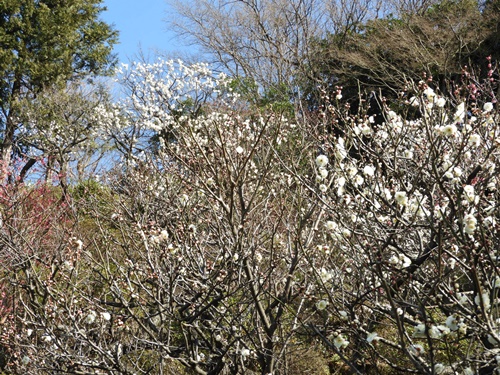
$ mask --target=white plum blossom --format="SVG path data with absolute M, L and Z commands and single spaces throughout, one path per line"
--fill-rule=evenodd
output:
M 348 177 L 350 178 L 354 177 L 357 173 L 358 172 L 357 168 L 352 164 L 350 164 L 346 166 L 345 171 Z
M 399 257 L 395 254 L 391 256 L 388 261 L 391 265 L 395 266 L 399 265 L 400 261 Z
M 450 334 L 451 331 L 450 328 L 445 325 L 438 325 L 437 324 L 436 329 L 439 333 L 439 337 L 437 338 L 442 338 L 440 337 L 445 336 L 449 334 Z
M 402 206 L 406 206 L 408 202 L 408 198 L 406 192 L 402 191 L 399 191 L 394 194 L 394 198 L 397 203 Z
M 436 95 L 433 89 L 429 87 L 427 87 L 423 92 L 423 93 L 426 97 L 428 101 L 433 102 L 436 96 Z
M 92 324 L 96 320 L 97 314 L 95 311 L 91 310 L 88 314 L 85 320 L 86 323 L 88 324 Z
M 316 164 L 319 168 L 323 168 L 327 165 L 329 161 L 328 162 L 328 157 L 325 155 L 319 155 L 316 159 Z
M 316 308 L 319 310 L 324 310 L 328 305 L 328 301 L 324 300 L 321 300 L 316 303 Z
M 110 321 L 111 319 L 111 314 L 107 312 L 102 312 L 101 314 L 102 318 L 106 321 Z
M 354 179 L 354 182 L 353 182 L 356 187 L 360 187 L 364 182 L 364 178 L 360 175 L 356 175 Z
M 363 172 L 366 176 L 373 177 L 375 173 L 375 168 L 373 166 L 369 165 L 368 165 L 364 167 Z
M 447 318 L 445 323 L 448 328 L 452 331 L 457 331 L 460 327 L 461 323 L 460 321 L 455 314 L 453 314 L 448 317 Z
M 445 135 L 446 136 L 453 136 L 457 134 L 457 128 L 455 124 L 450 124 L 442 127 L 440 129 L 441 134 Z
M 333 341 L 335 346 L 339 349 L 341 349 L 346 348 L 349 344 L 349 343 L 342 334 L 338 334 L 334 339 Z
M 469 202 L 474 202 L 476 197 L 475 194 L 474 186 L 470 185 L 466 185 L 463 189 L 464 193 L 464 198 Z
M 240 146 L 239 146 L 236 148 L 236 152 L 239 154 L 243 153 L 244 151 L 244 149 Z
M 444 365 L 440 363 L 436 363 L 434 366 L 434 372 L 436 375 L 440 375 L 445 373 L 447 371 L 447 367 Z
M 461 122 L 464 120 L 466 112 L 465 105 L 465 103 L 463 102 L 456 107 L 456 110 L 454 116 L 454 121 L 457 122 Z
M 424 338 L 425 336 L 426 328 L 425 324 L 421 323 L 414 327 L 414 331 L 413 336 L 415 338 Z
M 488 102 L 484 103 L 483 107 L 483 111 L 487 113 L 492 111 L 493 109 L 494 108 L 492 103 L 491 102 Z
M 470 135 L 468 143 L 473 146 L 475 147 L 479 147 L 481 143 L 481 138 L 479 134 L 475 133 Z
M 409 103 L 411 106 L 418 107 L 420 104 L 420 100 L 416 97 L 414 96 L 409 99 Z
M 467 214 L 464 218 L 464 225 L 465 223 L 464 231 L 468 234 L 472 234 L 474 233 L 476 229 L 477 219 L 471 214 Z
M 439 97 L 435 102 L 436 106 L 440 108 L 443 108 L 446 104 L 446 99 L 442 97 Z
M 181 204 L 181 205 L 185 206 L 188 202 L 190 198 L 189 197 L 187 194 L 182 194 L 179 199 L 179 200 Z
M 331 232 L 336 231 L 338 228 L 338 224 L 335 222 L 330 220 L 325 223 L 325 225 L 326 229 Z
M 461 176 L 463 172 L 461 168 L 457 167 L 454 167 L 453 170 L 453 176 L 458 177 L 460 177 Z
M 494 227 L 496 224 L 496 220 L 495 218 L 491 216 L 488 216 L 483 219 L 483 224 L 487 227 Z
M 326 168 L 322 167 L 321 167 L 319 169 L 319 174 L 322 179 L 323 179 L 327 178 L 328 174 L 328 170 Z
M 371 134 L 372 134 L 373 131 L 369 124 L 365 123 L 364 122 L 361 126 L 361 130 L 362 134 L 367 136 Z
M 344 139 L 340 137 L 339 138 L 336 146 L 336 150 L 335 154 L 336 158 L 340 161 L 344 160 L 347 156 L 347 152 L 345 149 L 344 143 Z
M 437 328 L 439 327 L 432 325 L 428 330 L 428 334 L 430 338 L 437 339 L 441 337 L 441 331 Z
M 466 294 L 464 293 L 459 293 L 461 292 L 457 293 L 457 300 L 459 304 L 463 305 L 467 304 L 469 300 Z
M 158 238 L 160 241 L 164 241 L 168 240 L 169 236 L 169 235 L 167 230 L 162 230 L 158 236 Z
M 393 266 L 399 269 L 406 268 L 410 266 L 412 262 L 410 258 L 403 254 L 394 254 L 389 258 L 388 262 Z
M 399 259 L 401 262 L 401 264 L 402 268 L 406 268 L 410 266 L 411 266 L 412 262 L 410 258 L 403 254 L 400 254 Z
M 486 311 L 490 309 L 491 306 L 489 294 L 486 292 L 482 292 L 481 294 L 477 294 L 475 297 L 474 301 L 477 306 L 483 306 Z
M 82 241 L 78 239 L 78 240 L 75 241 L 76 247 L 78 251 L 82 250 L 83 248 L 83 241 Z
M 52 337 L 47 333 L 45 333 L 41 336 L 41 340 L 47 343 L 48 343 L 52 341 Z
M 396 112 L 395 112 L 391 110 L 387 112 L 387 117 L 389 121 L 394 121 L 398 120 L 399 117 Z
M 331 280 L 332 279 L 334 275 L 333 272 L 329 271 L 324 268 L 321 268 L 319 275 L 322 282 L 325 283 Z
M 405 150 L 403 154 L 405 158 L 410 159 L 412 159 L 414 156 L 414 154 L 412 150 L 406 149 L 408 150 Z

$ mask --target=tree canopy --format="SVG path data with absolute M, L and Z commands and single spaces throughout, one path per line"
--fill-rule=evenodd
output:
M 19 145 L 16 140 L 16 132 L 23 125 L 18 121 L 16 102 L 21 98 L 35 95 L 42 89 L 52 85 L 63 86 L 70 81 L 88 76 L 107 74 L 111 72 L 116 60 L 111 48 L 117 41 L 117 33 L 111 26 L 99 19 L 99 15 L 105 8 L 101 6 L 102 0 L 5 0 L 0 5 L 0 71 L 2 75 L 0 82 L 0 128 L 2 133 L 1 158 L 6 167 L 10 162 L 12 152 L 19 152 Z

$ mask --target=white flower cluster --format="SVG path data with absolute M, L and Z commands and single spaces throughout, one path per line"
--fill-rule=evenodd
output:
M 338 333 L 337 332 L 334 336 L 333 342 L 336 348 L 338 349 L 342 349 L 346 348 L 349 344 L 349 342 L 342 334 Z
M 320 192 L 325 193 L 328 189 L 328 182 L 325 181 L 328 176 L 328 171 L 326 167 L 327 167 L 329 160 L 328 162 L 328 157 L 325 155 L 319 155 L 316 159 L 316 164 L 318 168 L 318 171 L 316 176 L 316 180 L 319 185 L 319 188 Z
M 411 266 L 412 262 L 410 258 L 403 254 L 394 255 L 396 254 L 394 254 L 389 258 L 388 263 L 391 265 L 399 269 L 404 268 Z
M 423 323 L 419 324 L 414 327 L 413 338 L 427 338 L 427 336 L 433 339 L 441 339 L 445 336 L 452 334 L 454 332 L 460 332 L 461 336 L 465 334 L 467 329 L 467 326 L 462 319 L 455 314 L 452 314 L 445 320 L 444 324 L 433 325 L 427 326 Z

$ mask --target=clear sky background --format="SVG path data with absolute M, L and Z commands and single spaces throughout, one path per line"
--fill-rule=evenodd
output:
M 103 4 L 109 9 L 101 14 L 101 18 L 108 23 L 113 24 L 115 29 L 120 32 L 119 39 L 119 44 L 115 46 L 114 52 L 118 54 L 118 57 L 121 62 L 127 62 L 134 59 L 134 55 L 138 53 L 140 47 L 145 55 L 153 56 L 156 50 L 167 53 L 184 52 L 189 51 L 189 48 L 184 45 L 182 40 L 176 37 L 174 33 L 167 31 L 167 24 L 164 20 L 168 17 L 167 11 L 169 8 L 165 0 L 104 0 Z

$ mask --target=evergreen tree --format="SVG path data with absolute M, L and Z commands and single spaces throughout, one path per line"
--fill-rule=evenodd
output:
M 1 134 L 0 157 L 5 168 L 10 166 L 12 155 L 18 153 L 22 145 L 16 140 L 18 132 L 23 126 L 19 119 L 17 102 L 21 99 L 36 96 L 41 90 L 50 86 L 64 86 L 67 82 L 91 76 L 109 74 L 117 59 L 112 53 L 112 47 L 117 41 L 117 32 L 109 25 L 99 19 L 99 14 L 105 10 L 101 0 L 5 0 L 0 3 L 0 70 L 1 74 L 0 85 L 0 130 Z

